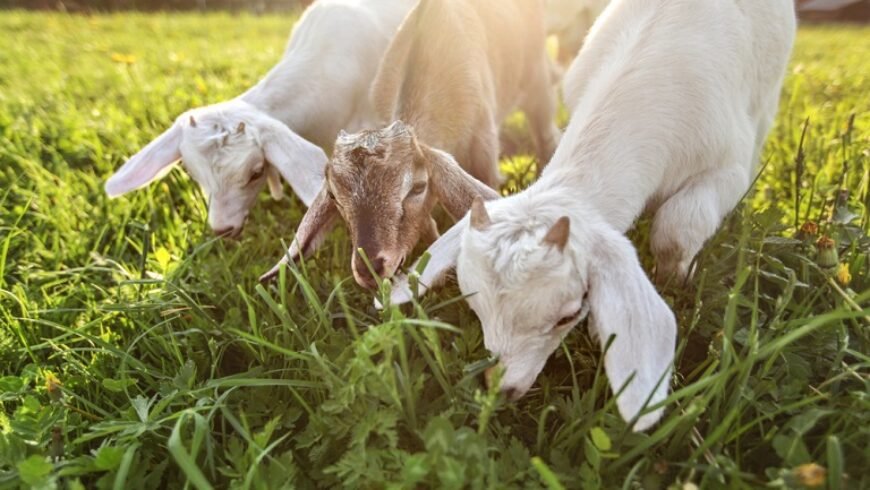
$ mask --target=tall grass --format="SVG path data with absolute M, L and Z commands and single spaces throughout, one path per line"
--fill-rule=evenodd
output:
M 265 289 L 255 278 L 278 258 L 302 213 L 299 201 L 271 202 L 264 194 L 240 242 L 216 241 L 206 228 L 203 196 L 181 171 L 142 191 L 111 201 L 101 193 L 105 177 L 188 107 L 228 99 L 256 81 L 280 56 L 292 18 L 220 15 L 121 15 L 82 17 L 0 12 L 0 312 L 0 487 L 136 488 L 427 487 L 665 488 L 693 484 L 703 488 L 827 486 L 833 488 L 870 488 L 870 401 L 868 397 L 870 304 L 868 254 L 870 122 L 868 114 L 870 31 L 860 27 L 806 27 L 801 29 L 778 120 L 765 152 L 757 185 L 698 258 L 698 272 L 690 287 L 664 289 L 680 325 L 676 375 L 664 420 L 647 434 L 631 433 L 616 411 L 601 366 L 601 351 L 581 327 L 567 338 L 524 400 L 507 404 L 485 388 L 481 374 L 490 363 L 476 318 L 451 285 L 410 308 L 373 309 L 371 298 L 350 280 L 348 240 L 340 230 L 316 257 Z M 503 161 L 512 189 L 526 184 L 530 161 L 523 120 L 517 116 L 506 131 L 507 146 L 518 152 Z M 648 267 L 646 222 L 630 233 Z M 832 238 L 837 257 L 817 244 L 822 236 Z

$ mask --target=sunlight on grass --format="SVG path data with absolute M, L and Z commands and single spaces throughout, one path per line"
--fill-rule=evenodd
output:
M 0 488 L 23 486 L 85 488 L 278 487 L 451 488 L 659 488 L 691 482 L 702 488 L 794 487 L 819 483 L 834 488 L 868 488 L 870 451 L 870 335 L 868 172 L 870 121 L 868 116 L 870 29 L 857 27 L 806 27 L 801 29 L 778 120 L 763 156 L 764 169 L 753 192 L 698 257 L 698 273 L 689 287 L 664 290 L 680 325 L 676 375 L 664 420 L 647 434 L 630 433 L 616 411 L 601 368 L 601 351 L 580 327 L 553 356 L 531 392 L 519 403 L 506 403 L 484 386 L 482 372 L 491 365 L 477 321 L 452 284 L 409 308 L 374 309 L 371 296 L 354 285 L 349 267 L 350 246 L 342 229 L 304 266 L 283 272 L 277 285 L 260 286 L 255 279 L 276 261 L 303 213 L 298 199 L 273 202 L 264 193 L 240 242 L 219 242 L 207 230 L 203 195 L 180 170 L 148 188 L 110 202 L 102 192 L 103 179 L 188 107 L 229 99 L 255 82 L 281 55 L 293 19 L 281 16 L 132 14 L 78 17 L 0 11 L 0 333 Z M 506 192 L 524 188 L 535 173 L 524 117 L 517 115 L 504 129 Z M 648 268 L 647 222 L 630 232 Z

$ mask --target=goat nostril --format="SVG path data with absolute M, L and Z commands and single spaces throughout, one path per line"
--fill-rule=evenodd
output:
M 379 257 L 375 259 L 372 263 L 372 267 L 374 271 L 377 276 L 382 277 L 384 272 L 384 266 L 385 262 L 384 259 Z

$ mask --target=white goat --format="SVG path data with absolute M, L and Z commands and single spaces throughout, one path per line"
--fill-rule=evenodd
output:
M 644 208 L 653 214 L 652 245 L 659 276 L 687 276 L 690 261 L 747 190 L 766 135 L 775 116 L 781 84 L 796 29 L 793 0 L 614 0 L 594 27 L 564 82 L 572 119 L 555 154 L 539 181 L 522 193 L 499 200 L 473 203 L 471 212 L 432 245 L 430 262 L 419 282 L 430 285 L 455 264 L 460 288 L 481 320 L 486 347 L 498 356 L 505 371 L 501 387 L 515 397 L 525 394 L 564 335 L 577 324 L 588 306 L 591 313 L 590 327 L 602 344 L 616 336 L 605 356 L 605 366 L 621 415 L 628 420 L 638 417 L 633 429 L 644 430 L 661 418 L 662 406 L 642 414 L 644 406 L 660 404 L 667 396 L 676 338 L 675 317 L 647 278 L 625 233 Z M 406 279 L 394 287 L 393 303 L 411 299 Z
M 209 198 L 209 222 L 214 232 L 225 237 L 238 235 L 257 196 L 267 181 L 273 198 L 282 197 L 282 176 L 306 205 L 310 205 L 323 183 L 323 170 L 328 158 L 323 149 L 329 151 L 339 129 L 367 127 L 378 122 L 369 99 L 369 91 L 381 58 L 403 18 L 417 1 L 413 0 L 319 0 L 307 9 L 295 27 L 283 58 L 257 85 L 235 99 L 219 104 L 190 110 L 180 115 L 170 128 L 133 157 L 106 182 L 106 193 L 114 197 L 144 186 L 161 176 L 179 159 Z

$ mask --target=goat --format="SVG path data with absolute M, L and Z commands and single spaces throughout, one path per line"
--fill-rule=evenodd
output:
M 383 276 L 385 271 L 396 271 L 421 238 L 430 242 L 438 237 L 437 225 L 430 214 L 438 201 L 454 219 L 462 218 L 475 198 L 495 199 L 499 197 L 498 193 L 465 172 L 452 156 L 418 141 L 412 129 L 399 120 L 388 127 L 380 130 L 367 130 L 353 135 L 342 132 L 337 139 L 334 156 L 326 168 L 326 183 L 303 218 L 288 253 L 274 268 L 261 277 L 262 282 L 274 277 L 288 260 L 309 256 L 317 249 L 340 216 L 348 222 L 354 249 L 359 246 L 366 254 L 376 275 Z M 371 289 L 378 285 L 359 253 L 353 253 L 351 261 L 354 277 L 360 285 Z
M 797 27 L 792 0 L 721 0 L 702 2 L 691 0 L 614 0 L 603 13 L 567 74 L 564 92 L 573 115 L 554 157 L 538 181 L 520 194 L 489 202 L 475 201 L 470 212 L 430 247 L 431 259 L 419 282 L 423 291 L 455 265 L 460 289 L 482 322 L 486 348 L 498 356 L 504 371 L 501 388 L 515 398 L 525 394 L 560 341 L 590 310 L 590 330 L 604 346 L 615 335 L 605 355 L 605 368 L 621 415 L 638 431 L 647 429 L 660 419 L 668 390 L 677 332 L 674 315 L 648 279 L 624 233 L 644 210 L 654 214 L 650 238 L 658 279 L 688 277 L 691 260 L 749 188 L 754 167 L 777 110 L 780 89 Z M 396 281 L 390 301 L 396 304 L 412 299 L 406 277 Z M 643 413 L 647 401 L 654 409 Z
M 306 206 L 310 205 L 323 182 L 323 169 L 336 133 L 343 127 L 366 127 L 377 118 L 367 95 L 379 61 L 401 21 L 413 5 L 415 0 L 319 0 L 307 9 L 294 29 L 282 60 L 256 85 L 232 100 L 187 111 L 179 116 L 171 127 L 134 156 L 107 180 L 105 190 L 112 198 L 144 186 L 163 175 L 179 158 L 192 177 L 202 188 L 209 201 L 209 224 L 219 236 L 238 236 L 258 195 L 267 182 L 273 198 L 280 199 L 283 194 L 281 176 L 287 181 Z
M 356 145 L 349 143 L 338 147 L 321 194 L 302 221 L 290 251 L 262 280 L 274 277 L 282 263 L 311 254 L 340 213 L 350 228 L 355 250 L 363 247 L 379 277 L 391 277 L 406 255 L 410 254 L 422 235 L 434 240 L 439 235 L 430 214 L 437 201 L 458 217 L 466 212 L 472 200 L 438 193 L 440 189 L 456 186 L 451 182 L 438 182 L 435 174 L 449 158 L 430 149 L 437 148 L 451 154 L 472 176 L 493 188 L 499 183 L 498 160 L 498 124 L 517 104 L 527 113 L 542 163 L 548 160 L 560 135 L 555 123 L 555 96 L 545 44 L 542 0 L 422 0 L 403 23 L 384 58 L 372 88 L 372 100 L 383 120 L 402 121 L 401 127 L 410 126 L 421 143 L 422 151 L 409 150 L 408 136 L 387 141 L 386 160 L 379 151 L 361 159 L 346 152 L 357 152 Z M 360 256 L 354 252 L 352 260 L 353 275 L 361 286 L 374 287 L 377 282 Z M 365 133 L 345 138 L 349 141 L 367 140 L 377 133 Z M 483 196 L 498 197 L 474 183 L 469 186 Z M 333 174 L 342 184 L 330 181 Z

